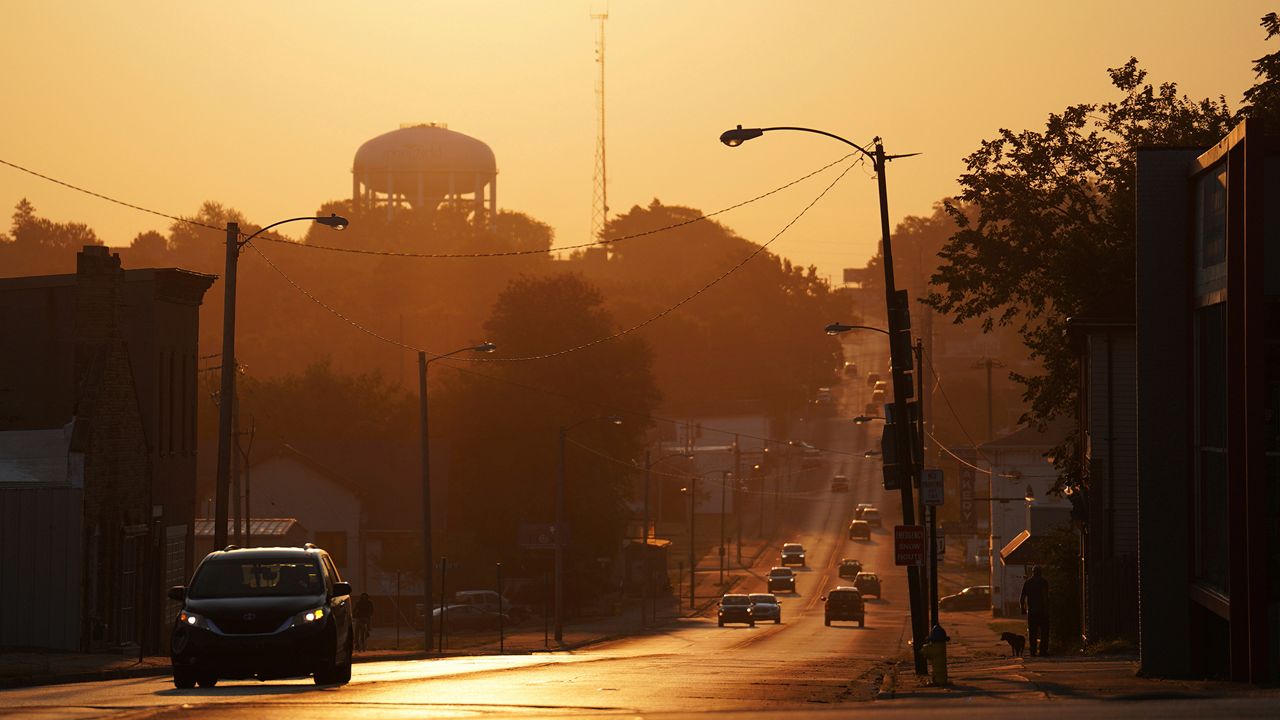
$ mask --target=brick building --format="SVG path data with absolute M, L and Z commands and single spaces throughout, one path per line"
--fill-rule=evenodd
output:
M 0 279 L 0 377 L 5 379 L 0 387 L 0 585 L 13 592 L 0 611 L 0 646 L 56 647 L 66 649 L 91 649 L 137 644 L 148 652 L 160 652 L 172 609 L 164 599 L 163 587 L 182 583 L 192 570 L 196 459 L 196 371 L 199 304 L 215 277 L 177 269 L 121 269 L 119 257 L 103 246 L 87 246 L 78 254 L 76 274 Z

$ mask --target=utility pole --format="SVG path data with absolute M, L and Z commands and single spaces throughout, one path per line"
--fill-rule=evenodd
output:
M 228 506 L 232 449 L 233 399 L 235 395 L 235 350 L 236 278 L 240 231 L 237 223 L 231 222 L 226 225 L 225 260 L 221 383 L 219 409 L 219 434 L 215 499 L 214 535 L 213 550 L 220 550 L 227 545 Z
M 433 574 L 434 568 L 432 546 L 433 537 L 430 479 L 429 424 L 427 370 L 428 362 L 425 351 L 418 353 L 418 373 L 420 400 L 420 450 L 422 459 L 420 472 L 422 500 L 421 501 L 423 544 L 424 649 L 429 653 L 432 646 L 432 614 L 431 602 L 433 595 Z M 442 605 L 442 623 L 444 610 Z
M 726 511 L 728 471 L 722 471 L 721 499 L 719 551 L 719 584 L 723 587 L 726 561 Z
M 642 583 L 642 600 L 640 616 L 640 624 L 642 629 L 647 626 L 647 616 L 650 591 L 651 573 L 649 539 L 649 501 L 651 468 L 652 464 L 650 450 L 646 448 L 643 489 L 642 550 L 642 563 L 644 575 Z
M 987 396 L 987 441 L 994 440 L 993 405 L 993 394 L 992 371 L 992 367 L 1002 368 L 1007 367 L 1006 364 L 997 359 L 985 357 L 975 363 L 972 367 L 980 369 L 985 367 L 986 374 Z
M 695 607 L 696 567 L 695 542 L 695 526 L 698 476 L 694 474 L 691 480 L 690 489 L 689 547 L 689 602 L 691 612 Z

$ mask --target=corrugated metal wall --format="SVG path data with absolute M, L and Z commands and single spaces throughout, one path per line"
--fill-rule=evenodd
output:
M 0 647 L 80 650 L 80 617 L 82 562 L 82 522 L 83 490 L 69 487 L 41 487 L 37 488 L 0 488 L 0 585 L 4 599 L 0 604 Z

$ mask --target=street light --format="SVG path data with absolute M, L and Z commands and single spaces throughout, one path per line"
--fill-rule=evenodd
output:
M 697 498 L 697 483 L 700 478 L 712 472 L 720 472 L 727 476 L 728 470 L 708 470 L 690 476 L 690 486 L 681 489 L 682 493 L 688 492 L 690 501 L 688 538 L 689 536 L 689 581 L 690 585 L 689 596 L 690 611 L 695 608 L 696 600 L 696 579 L 695 522 Z
M 835 335 L 851 331 L 856 329 L 867 330 L 889 335 L 889 331 L 872 326 L 844 324 L 844 323 L 835 322 L 825 326 L 825 332 L 829 335 Z
M 432 530 L 430 482 L 429 423 L 427 374 L 429 363 L 469 351 L 484 353 L 493 352 L 497 346 L 489 341 L 478 345 L 465 347 L 443 354 L 428 358 L 426 352 L 419 350 L 420 430 L 422 497 L 423 534 L 424 602 L 424 651 L 429 653 L 432 643 L 432 616 L 431 600 L 433 591 Z M 443 652 L 443 620 L 440 652 Z
M 899 292 L 895 285 L 887 196 L 886 171 L 888 161 L 917 154 L 887 155 L 880 137 L 874 138 L 874 149 L 869 150 L 847 139 L 825 131 L 805 127 L 785 126 L 761 128 L 745 128 L 739 126 L 720 135 L 720 141 L 730 147 L 736 147 L 767 132 L 778 130 L 804 132 L 826 136 L 853 148 L 872 162 L 878 185 L 884 275 L 894 401 L 897 465 L 902 468 L 913 467 L 912 429 L 908 422 L 907 398 L 912 395 L 911 378 L 904 373 L 910 362 L 910 348 L 906 343 L 895 341 L 910 329 L 908 300 L 905 291 Z M 918 675 L 927 673 L 927 663 L 919 651 L 927 634 L 919 569 L 913 565 L 907 567 L 910 599 L 915 669 Z M 906 478 L 900 485 L 904 525 L 915 525 L 915 506 L 910 479 Z
M 239 250 L 246 244 L 265 231 L 283 224 L 299 221 L 313 221 L 336 230 L 344 230 L 349 224 L 346 218 L 332 214 L 328 217 L 312 216 L 295 217 L 276 222 L 261 228 L 241 241 L 238 223 L 230 222 L 226 224 L 226 249 L 224 287 L 224 304 L 221 377 L 217 470 L 215 494 L 214 549 L 219 550 L 227 545 L 228 508 L 232 446 L 232 432 L 235 389 L 235 332 L 236 280 Z
M 614 415 L 609 416 L 587 418 L 566 426 L 560 426 L 558 434 L 559 448 L 559 456 L 556 492 L 555 548 L 554 636 L 557 643 L 561 643 L 563 639 L 564 597 L 563 584 L 564 580 L 565 512 L 565 496 L 566 440 L 568 432 L 572 429 L 588 422 L 601 420 L 617 425 L 622 424 L 622 417 Z

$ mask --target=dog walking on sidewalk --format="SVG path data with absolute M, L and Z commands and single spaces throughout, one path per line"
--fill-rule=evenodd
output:
M 1010 632 L 1003 632 L 1001 635 L 1001 640 L 1009 644 L 1011 652 L 1011 657 L 1019 657 L 1023 656 L 1024 649 L 1026 638 L 1022 635 Z

